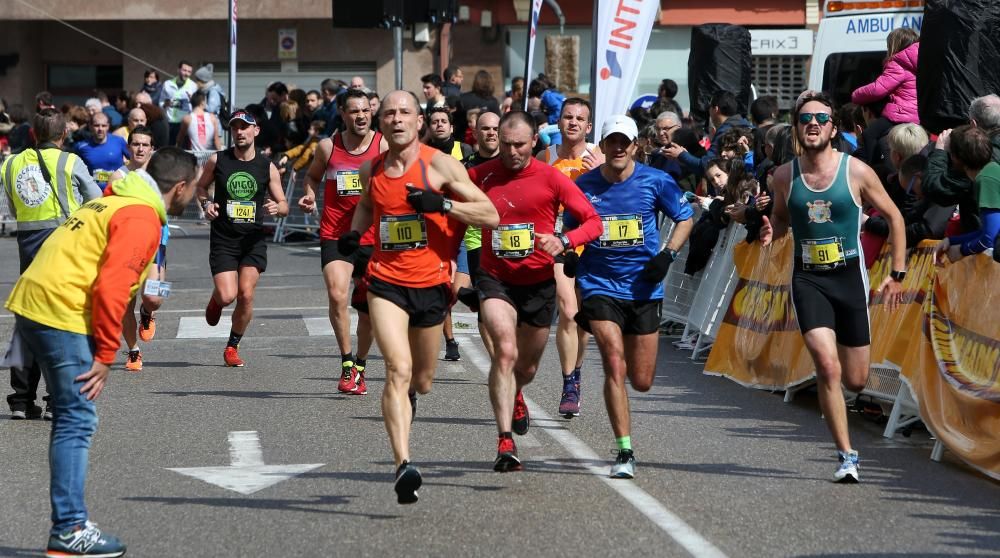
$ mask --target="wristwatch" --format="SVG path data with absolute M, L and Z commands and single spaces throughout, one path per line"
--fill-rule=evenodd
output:
M 570 241 L 566 235 L 564 234 L 560 234 L 558 238 L 561 242 L 563 246 L 564 250 L 569 250 L 571 249 L 571 245 Z
M 444 199 L 442 205 L 442 213 L 444 214 L 448 214 L 451 210 L 453 206 L 452 200 Z
M 893 280 L 897 282 L 901 282 L 905 279 L 906 271 L 891 271 L 889 275 Z

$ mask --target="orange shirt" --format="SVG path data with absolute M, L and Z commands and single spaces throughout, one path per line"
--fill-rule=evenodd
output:
M 425 288 L 451 282 L 451 262 L 457 252 L 456 224 L 443 214 L 435 213 L 418 214 L 406 200 L 408 185 L 420 188 L 431 188 L 427 178 L 432 158 L 437 155 L 445 156 L 437 149 L 421 144 L 418 159 L 398 178 L 386 176 L 384 165 L 385 153 L 373 160 L 369 194 L 373 209 L 373 221 L 375 229 L 375 247 L 369 267 L 371 276 L 396 285 L 414 288 Z

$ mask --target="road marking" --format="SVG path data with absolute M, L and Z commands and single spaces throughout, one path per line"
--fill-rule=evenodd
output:
M 241 494 L 248 495 L 324 465 L 316 464 L 265 465 L 257 431 L 232 431 L 228 436 L 231 466 L 183 468 L 169 468 L 167 469 Z
M 222 338 L 228 338 L 232 327 L 232 320 L 231 316 L 222 316 L 217 326 L 209 326 L 203 317 L 181 317 L 178 327 L 176 338 L 185 339 Z
M 302 317 L 308 331 L 308 335 L 312 337 L 319 336 L 333 336 L 334 332 L 328 316 L 320 317 Z M 352 309 L 350 316 L 350 331 L 352 336 L 356 332 L 358 321 L 358 316 Z
M 657 500 L 633 482 L 620 479 L 612 479 L 608 477 L 609 466 L 599 466 L 590 464 L 595 461 L 603 461 L 594 450 L 568 430 L 557 428 L 550 428 L 535 421 L 535 428 L 544 431 L 574 457 L 585 464 L 586 469 L 605 483 L 649 519 L 695 558 L 726 558 L 725 554 Z M 480 347 L 470 345 L 466 350 L 466 354 L 471 362 L 484 374 L 488 374 L 490 363 L 488 358 Z M 529 398 L 525 397 L 530 416 L 539 421 L 551 421 L 555 420 Z

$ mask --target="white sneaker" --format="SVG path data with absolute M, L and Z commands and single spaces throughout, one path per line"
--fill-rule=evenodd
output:
M 846 452 L 838 451 L 838 458 L 840 462 L 838 469 L 834 472 L 834 482 L 841 483 L 859 483 L 859 461 L 858 452 L 854 450 Z
M 612 465 L 610 473 L 610 478 L 629 479 L 633 479 L 635 474 L 635 465 L 636 461 L 632 449 L 612 451 L 617 454 L 616 462 Z

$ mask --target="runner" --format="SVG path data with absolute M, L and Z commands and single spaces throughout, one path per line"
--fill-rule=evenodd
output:
M 121 167 L 129 155 L 128 147 L 125 140 L 119 136 L 109 135 L 109 121 L 107 115 L 100 112 L 93 115 L 90 126 L 92 135 L 88 140 L 77 142 L 74 146 L 75 152 L 84 162 L 100 188 L 103 190 L 107 185 L 108 180 L 113 172 Z
M 211 223 L 209 261 L 214 283 L 214 289 L 205 311 L 206 322 L 212 327 L 219 323 L 223 309 L 236 301 L 236 307 L 232 316 L 232 329 L 223 355 L 226 366 L 243 367 L 245 362 L 238 355 L 238 345 L 251 321 L 254 291 L 261 273 L 265 272 L 267 264 L 267 245 L 262 223 L 265 213 L 273 218 L 288 215 L 288 207 L 281 185 L 278 170 L 270 160 L 255 149 L 254 141 L 260 130 L 254 117 L 243 110 L 236 110 L 229 121 L 234 147 L 211 155 L 205 164 L 198 185 L 199 201 Z M 207 189 L 215 181 L 214 201 L 209 199 Z
M 137 334 L 145 342 L 150 342 L 155 334 L 155 320 L 153 313 L 163 301 L 159 296 L 149 296 L 138 293 L 130 299 L 123 319 L 122 330 L 127 349 L 125 367 L 128 371 L 137 372 L 142 370 L 142 355 L 138 345 Z M 129 172 L 145 169 L 153 153 L 152 143 L 153 139 L 152 131 L 147 126 L 138 126 L 129 133 L 128 143 L 131 156 L 128 162 L 111 175 L 107 189 L 110 193 L 112 183 L 124 179 Z M 154 281 L 165 281 L 165 259 L 169 233 L 168 225 L 164 224 L 161 229 L 161 237 L 158 251 L 155 256 L 155 264 L 149 272 L 148 279 Z M 135 316 L 136 297 L 142 296 L 143 303 L 139 305 L 140 319 L 137 324 Z
M 666 173 L 635 162 L 638 132 L 635 122 L 627 116 L 615 115 L 604 121 L 601 133 L 601 146 L 608 162 L 580 177 L 576 183 L 596 209 L 603 224 L 603 232 L 600 238 L 588 244 L 581 256 L 567 254 L 565 269 L 568 276 L 574 275 L 583 300 L 577 320 L 593 333 L 601 355 L 605 373 L 604 391 L 605 402 L 617 445 L 618 457 L 611 469 L 611 478 L 634 478 L 635 460 L 631 444 L 631 422 L 626 377 L 635 391 L 647 392 L 655 379 L 661 305 L 664 294 L 662 283 L 677 252 L 685 243 L 693 226 L 692 211 L 674 180 Z M 677 224 L 669 242 L 663 251 L 659 251 L 658 212 L 662 212 Z M 565 221 L 568 227 L 576 222 L 570 214 Z
M 569 419 L 580 414 L 580 374 L 589 334 L 578 328 L 574 319 L 578 309 L 578 302 L 574 279 L 567 277 L 564 272 L 564 255 L 560 255 L 555 258 L 554 272 L 559 313 L 556 341 L 563 379 L 563 389 L 558 413 Z M 563 142 L 559 145 L 551 145 L 537 156 L 540 160 L 553 166 L 573 181 L 589 170 L 598 166 L 605 160 L 599 147 L 587 142 L 586 138 L 592 129 L 592 112 L 590 102 L 576 97 L 565 100 L 558 123 Z M 562 232 L 561 212 L 556 229 Z
M 481 319 L 491 341 L 487 346 L 492 361 L 489 377 L 490 397 L 498 427 L 498 449 L 494 470 L 504 472 L 522 469 L 511 433 L 526 434 L 530 419 L 521 389 L 532 381 L 547 341 L 555 308 L 556 288 L 553 276 L 553 257 L 600 236 L 600 219 L 574 183 L 554 168 L 534 159 L 531 154 L 538 137 L 534 121 L 526 112 L 509 112 L 499 120 L 500 157 L 470 170 L 470 175 L 501 213 L 498 229 L 483 231 L 483 242 L 488 248 L 483 254 L 477 276 Z M 567 233 L 557 235 L 555 229 L 559 205 L 564 205 L 582 226 Z
M 367 391 L 364 375 L 367 357 L 372 341 L 371 325 L 364 299 L 358 297 L 364 294 L 363 277 L 374 247 L 374 228 L 369 228 L 361 238 L 361 247 L 352 255 L 341 254 L 337 248 L 337 239 L 349 231 L 361 192 L 358 170 L 362 163 L 373 159 L 388 148 L 381 134 L 370 129 L 373 117 L 367 96 L 362 90 L 350 89 L 340 97 L 338 109 L 346 127 L 332 137 L 320 140 L 312 163 L 305 179 L 304 194 L 298 203 L 303 212 L 312 213 L 316 208 L 315 190 L 320 182 L 324 182 L 324 206 L 320 224 L 321 264 L 329 302 L 329 317 L 341 355 L 341 368 L 338 392 L 365 395 Z M 356 308 L 359 312 L 356 333 L 358 340 L 357 356 L 352 351 L 350 331 L 349 289 L 354 277 Z
M 360 246 L 361 232 L 378 223 L 378 238 L 369 267 L 368 301 L 374 334 L 386 364 L 386 381 L 382 397 L 382 411 L 397 467 L 395 486 L 398 503 L 416 503 L 422 479 L 419 471 L 410 463 L 409 436 L 416 399 L 407 400 L 409 393 L 427 394 L 431 389 L 440 343 L 442 325 L 452 300 L 448 285 L 457 243 L 455 220 L 473 226 L 496 227 L 498 220 L 496 209 L 486 196 L 471 184 L 460 162 L 420 143 L 418 134 L 423 122 L 419 101 L 411 92 L 395 91 L 386 96 L 380 110 L 380 129 L 386 134 L 389 150 L 359 169 L 363 190 L 350 230 L 338 242 L 340 253 L 351 254 Z M 451 200 L 443 197 L 442 190 L 455 197 Z
M 799 96 L 793 116 L 796 140 L 803 154 L 776 170 L 772 184 L 774 205 L 770 220 L 765 216 L 760 236 L 763 246 L 782 236 L 791 228 L 794 242 L 794 267 L 791 286 L 793 304 L 806 346 L 815 364 L 820 406 L 838 450 L 839 465 L 834 475 L 834 482 L 859 482 L 858 452 L 852 448 L 849 437 L 845 404 L 841 384 L 850 391 L 861 391 L 866 384 L 869 370 L 870 342 L 867 275 L 859 240 L 861 209 L 863 203 L 869 203 L 885 217 L 890 225 L 889 241 L 892 247 L 892 271 L 876 290 L 893 312 L 901 300 L 901 282 L 905 276 L 906 241 L 902 217 L 871 168 L 856 158 L 832 150 L 831 139 L 837 132 L 837 120 L 832 101 L 826 94 L 808 91 Z

